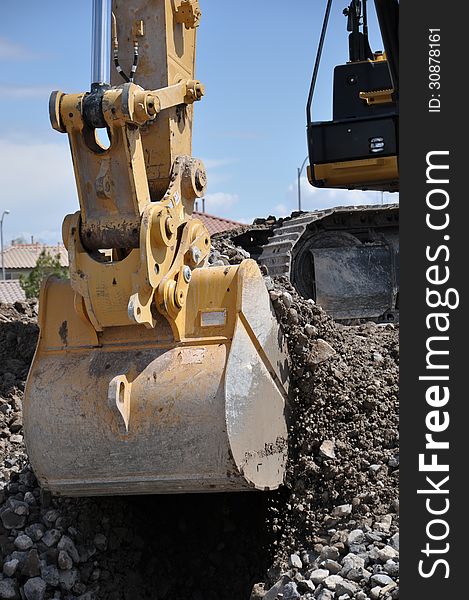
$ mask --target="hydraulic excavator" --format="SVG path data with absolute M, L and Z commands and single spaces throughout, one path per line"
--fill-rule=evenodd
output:
M 276 489 L 283 481 L 287 449 L 285 410 L 288 376 L 285 348 L 261 272 L 253 259 L 231 267 L 205 267 L 211 241 L 205 226 L 193 216 L 194 200 L 204 195 L 207 174 L 201 161 L 191 157 L 193 106 L 204 97 L 204 88 L 194 74 L 196 31 L 201 18 L 199 0 L 93 0 L 93 51 L 91 89 L 77 94 L 53 93 L 50 99 L 50 116 L 53 129 L 68 135 L 81 210 L 64 218 L 62 239 L 69 252 L 70 280 L 47 279 L 41 290 L 39 309 L 40 338 L 27 383 L 24 405 L 25 440 L 32 465 L 41 485 L 55 493 L 72 495 L 163 493 Z
M 385 51 L 371 51 L 368 34 L 368 0 L 352 0 L 344 11 L 349 35 L 349 61 L 335 67 L 333 79 L 333 115 L 330 121 L 313 120 L 313 101 L 333 0 L 327 0 L 325 13 L 307 103 L 307 136 L 309 155 L 308 180 L 316 188 L 371 190 L 396 193 L 399 185 L 398 143 L 399 41 L 398 36 L 399 0 L 374 0 L 376 16 Z M 346 322 L 367 319 L 391 323 L 398 319 L 399 301 L 399 205 L 387 205 L 343 206 L 310 212 L 300 212 L 282 220 L 271 229 L 255 229 L 246 231 L 235 240 L 275 276 L 288 276 L 300 294 L 317 302 L 335 319 Z

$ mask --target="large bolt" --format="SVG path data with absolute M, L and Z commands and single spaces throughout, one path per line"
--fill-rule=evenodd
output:
M 192 276 L 192 272 L 189 266 L 184 266 L 183 271 L 183 276 L 186 283 L 189 283 L 191 280 Z
M 167 232 L 168 237 L 171 237 L 174 233 L 176 229 L 175 223 L 173 218 L 171 217 L 167 217 L 165 224 L 166 234 Z
M 204 189 L 207 183 L 207 178 L 205 170 L 198 168 L 195 174 L 195 182 L 197 191 L 202 192 Z
M 192 262 L 197 265 L 200 261 L 201 257 L 201 253 L 200 249 L 196 246 L 195 246 L 191 248 L 191 254 Z

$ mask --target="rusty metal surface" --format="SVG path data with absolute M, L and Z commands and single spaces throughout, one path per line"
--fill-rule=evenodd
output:
M 41 336 L 28 380 L 24 403 L 25 440 L 33 467 L 43 487 L 64 495 L 171 493 L 260 489 L 275 489 L 282 483 L 287 452 L 287 432 L 284 412 L 287 383 L 287 364 L 277 323 L 272 314 L 268 294 L 258 267 L 253 261 L 246 261 L 239 267 L 202 268 L 194 271 L 188 298 L 188 337 L 176 343 L 167 322 L 161 316 L 154 329 L 135 326 L 106 328 L 99 334 L 73 310 L 73 292 L 68 283 L 51 279 L 42 291 L 40 320 Z M 207 312 L 214 316 L 205 320 L 201 317 Z

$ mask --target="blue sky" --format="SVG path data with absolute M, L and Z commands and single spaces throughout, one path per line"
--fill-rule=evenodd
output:
M 288 214 L 297 207 L 296 172 L 306 155 L 305 106 L 326 0 L 250 0 L 239 0 L 235 3 L 219 0 L 200 0 L 203 16 L 198 33 L 197 76 L 206 86 L 206 96 L 196 107 L 193 154 L 206 162 L 209 180 L 206 202 L 206 212 L 245 222 L 260 216 Z M 4 222 L 5 244 L 18 236 L 56 244 L 61 238 L 61 223 L 66 213 L 77 211 L 78 205 L 66 136 L 51 130 L 48 115 L 48 97 L 53 89 L 76 92 L 88 89 L 90 69 L 91 0 L 25 0 L 21 3 L 3 3 L 0 9 L 0 211 L 11 210 Z M 333 67 L 347 60 L 346 18 L 341 14 L 348 0 L 335 0 L 315 102 L 315 118 L 330 118 Z M 343 204 L 382 201 L 379 193 L 315 190 L 302 178 L 303 208 L 308 210 Z M 371 14 L 372 46 L 376 51 L 383 47 Z

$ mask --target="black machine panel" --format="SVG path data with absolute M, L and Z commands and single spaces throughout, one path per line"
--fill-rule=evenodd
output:
M 398 129 L 397 116 L 392 115 L 373 118 L 355 119 L 344 121 L 339 121 L 312 123 L 308 131 L 308 137 L 310 152 L 310 157 L 312 164 L 317 164 L 393 156 L 398 153 L 398 139 L 397 135 Z
M 335 67 L 334 72 L 333 115 L 333 120 L 337 120 L 375 116 L 396 112 L 392 104 L 379 104 L 370 106 L 359 96 L 359 92 L 366 92 L 392 89 L 392 85 L 387 61 L 366 61 L 357 63 L 350 63 Z

